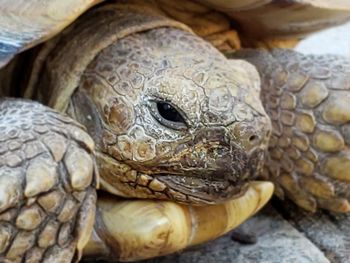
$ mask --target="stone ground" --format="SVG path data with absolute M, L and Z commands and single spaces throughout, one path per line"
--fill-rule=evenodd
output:
M 258 238 L 257 243 L 248 245 L 232 241 L 230 233 L 214 241 L 165 257 L 145 261 L 141 263 L 200 263 L 204 262 L 229 263 L 303 263 L 350 263 L 350 216 L 336 215 L 327 213 L 309 214 L 299 209 L 295 205 L 274 199 L 271 204 L 254 217 L 243 224 L 241 228 L 255 234 Z M 301 52 L 311 54 L 322 54 L 329 53 L 350 56 L 350 23 L 338 27 L 323 31 L 307 38 L 298 45 L 296 49 Z
M 296 49 L 301 52 L 311 54 L 323 54 L 327 53 L 343 55 L 350 56 L 350 23 L 348 23 L 343 25 L 329 29 L 323 31 L 315 34 L 300 42 Z

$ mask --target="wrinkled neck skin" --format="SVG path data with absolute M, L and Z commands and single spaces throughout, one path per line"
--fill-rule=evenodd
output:
M 203 203 L 216 203 L 243 194 L 247 186 L 247 181 L 255 178 L 261 169 L 270 128 L 270 123 L 259 101 L 259 85 L 257 73 L 243 61 L 229 61 L 220 53 L 204 41 L 190 33 L 170 28 L 160 28 L 129 36 L 110 45 L 97 55 L 85 71 L 78 88 L 72 97 L 69 112 L 73 112 L 77 120 L 85 125 L 97 144 L 97 154 L 103 188 L 112 193 L 126 197 L 172 199 L 180 202 Z M 165 103 L 172 106 L 182 118 L 181 122 L 172 122 L 163 117 L 159 106 Z

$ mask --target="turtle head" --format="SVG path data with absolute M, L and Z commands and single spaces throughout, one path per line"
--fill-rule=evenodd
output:
M 102 186 L 112 193 L 129 197 L 171 199 L 182 202 L 201 203 L 215 203 L 243 194 L 249 181 L 255 178 L 261 170 L 270 129 L 270 122 L 259 100 L 260 84 L 258 75 L 253 66 L 243 61 L 226 59 L 222 54 L 203 40 L 188 32 L 170 28 L 160 28 L 129 36 L 116 42 L 102 51 L 86 69 L 79 88 L 72 98 L 76 118 L 85 125 L 97 143 L 97 154 L 101 172 Z

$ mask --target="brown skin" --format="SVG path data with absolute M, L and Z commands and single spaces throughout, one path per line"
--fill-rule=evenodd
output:
M 255 69 L 251 67 L 239 68 L 246 62 L 240 61 L 229 61 L 219 52 L 192 34 L 172 28 L 160 28 L 124 38 L 103 50 L 90 64 L 85 71 L 78 89 L 72 97 L 72 102 L 69 111 L 75 113 L 74 118 L 87 127 L 97 144 L 97 156 L 103 187 L 112 193 L 128 197 L 169 199 L 189 203 L 217 203 L 243 194 L 247 186 L 247 181 L 257 177 L 261 169 L 270 129 L 270 123 L 258 99 L 259 92 Z M 251 81 L 248 76 L 256 76 Z

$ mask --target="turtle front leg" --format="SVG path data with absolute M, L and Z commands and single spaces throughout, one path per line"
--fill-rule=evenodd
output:
M 0 262 L 71 262 L 79 259 L 83 248 L 88 240 L 94 223 L 96 196 L 95 188 L 97 176 L 93 155 L 93 142 L 90 138 L 76 122 L 38 103 L 24 100 L 6 99 L 0 99 L 0 255 Z
M 350 212 L 350 206 L 350 101 L 350 60 L 342 57 L 334 56 L 308 56 L 289 50 L 276 49 L 270 52 L 266 51 L 248 50 L 236 53 L 234 57 L 244 59 L 255 65 L 259 72 L 262 82 L 262 89 L 261 98 L 265 108 L 272 121 L 273 130 L 269 146 L 269 157 L 266 165 L 265 176 L 273 180 L 277 187 L 277 193 L 280 197 L 287 196 L 304 209 L 311 211 L 321 208 L 336 212 Z

